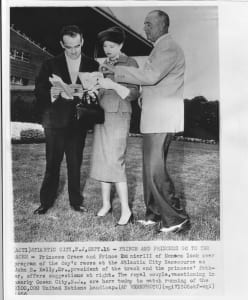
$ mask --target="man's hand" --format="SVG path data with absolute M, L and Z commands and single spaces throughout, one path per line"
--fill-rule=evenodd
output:
M 62 89 L 58 87 L 51 87 L 50 93 L 51 95 L 51 99 L 52 103 L 57 100 L 57 99 L 60 95 L 62 93 Z
M 99 71 L 103 73 L 105 75 L 113 75 L 115 72 L 115 68 L 116 67 L 105 64 L 101 64 L 99 68 Z
M 81 84 L 73 84 L 69 85 L 69 86 L 72 92 L 73 96 L 80 97 L 78 98 L 82 99 L 84 92 L 83 88 Z
M 64 92 L 62 88 L 58 87 L 51 87 L 51 99 L 52 103 L 57 100 L 58 97 L 60 96 L 65 99 L 70 100 L 72 100 L 74 96 L 76 96 L 80 98 L 82 98 L 84 93 L 82 85 L 76 84 L 72 84 L 68 85 L 68 87 L 70 90 L 73 97 L 68 97 L 66 93 Z
M 66 93 L 64 92 L 62 88 L 54 86 L 52 86 L 50 91 L 51 97 L 51 101 L 52 103 L 56 101 L 58 98 L 60 96 L 65 99 L 71 100 L 74 98 L 72 97 L 68 97 Z M 73 93 L 73 89 L 69 87 L 71 90 Z

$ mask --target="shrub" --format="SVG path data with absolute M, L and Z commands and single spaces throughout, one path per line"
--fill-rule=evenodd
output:
M 23 122 L 40 123 L 40 117 L 38 113 L 36 103 L 36 99 L 33 90 L 11 90 L 11 121 L 19 122 Z
M 184 137 L 200 138 L 206 140 L 214 140 L 219 141 L 219 101 L 207 101 L 203 96 L 199 96 L 190 100 L 186 99 L 184 102 L 185 112 Z
M 44 135 L 44 131 L 43 127 L 39 124 L 32 123 L 16 122 L 11 122 L 11 138 L 13 143 L 18 143 L 35 142 L 33 143 L 39 142 L 43 142 L 45 137 Z
M 39 142 L 44 141 L 45 137 L 44 132 L 41 131 L 37 129 L 27 129 L 29 130 L 25 130 L 21 131 L 21 135 L 20 135 L 22 143 L 23 142 Z

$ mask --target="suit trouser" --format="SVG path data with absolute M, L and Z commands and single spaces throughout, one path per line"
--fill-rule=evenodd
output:
M 146 207 L 146 220 L 161 221 L 163 227 L 168 227 L 182 223 L 185 220 L 189 218 L 183 208 L 180 207 L 180 200 L 175 195 L 175 190 L 174 185 L 167 171 L 166 165 L 166 161 L 169 148 L 173 135 L 169 133 L 157 133 L 153 134 L 143 134 L 143 173 L 144 195 L 144 199 Z
M 51 207 L 55 201 L 59 184 L 60 167 L 65 152 L 67 165 L 68 185 L 69 201 L 72 206 L 77 206 L 82 204 L 83 198 L 80 193 L 80 168 L 81 168 L 83 152 L 87 131 L 79 128 L 61 128 L 57 129 L 53 128 L 45 128 L 46 146 L 46 169 L 44 178 L 40 192 L 40 203 L 46 207 Z

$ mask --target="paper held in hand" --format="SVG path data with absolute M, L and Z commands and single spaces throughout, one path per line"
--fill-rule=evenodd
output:
M 68 85 L 64 82 L 63 81 L 60 77 L 54 74 L 52 74 L 52 77 L 49 77 L 49 80 L 54 87 L 61 89 L 61 91 L 65 93 L 68 98 L 73 99 L 73 92 L 69 85 Z
M 91 90 L 95 91 L 95 87 L 97 84 L 98 79 L 103 78 L 103 74 L 99 72 L 79 72 L 78 76 L 82 84 L 84 89 Z

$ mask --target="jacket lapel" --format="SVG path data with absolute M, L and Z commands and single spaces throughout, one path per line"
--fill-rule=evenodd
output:
M 64 52 L 59 58 L 59 67 L 61 75 L 62 80 L 66 83 L 69 84 L 71 84 L 71 80 L 68 69 L 66 60 Z
M 81 60 L 79 68 L 79 72 L 84 72 L 84 57 L 82 53 L 81 56 Z M 76 82 L 76 84 L 81 84 L 81 82 L 79 78 L 79 77 L 78 75 Z
M 79 72 L 89 72 L 89 64 L 86 58 L 83 54 L 82 52 L 81 57 L 81 61 L 79 69 Z M 77 78 L 76 84 L 77 82 L 77 84 L 81 84 L 81 82 L 78 76 Z

